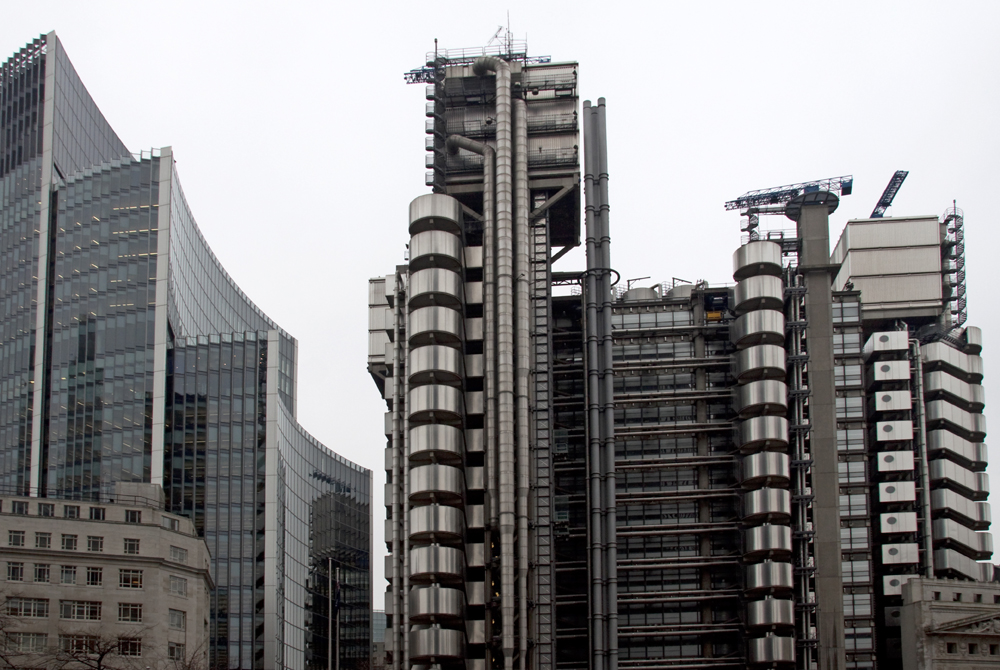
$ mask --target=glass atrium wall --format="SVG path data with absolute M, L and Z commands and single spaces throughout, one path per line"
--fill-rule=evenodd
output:
M 51 318 L 48 371 L 49 393 L 47 450 L 43 450 L 46 490 L 83 495 L 99 494 L 101 486 L 120 481 L 141 482 L 150 480 L 152 429 L 153 373 L 159 159 L 134 160 L 126 158 L 71 176 L 56 192 L 57 207 L 52 242 Z

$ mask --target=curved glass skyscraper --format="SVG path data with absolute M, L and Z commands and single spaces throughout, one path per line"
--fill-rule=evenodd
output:
M 338 456 L 311 437 L 296 421 L 296 341 L 263 313 L 234 283 L 204 241 L 184 198 L 169 148 L 132 155 L 117 137 L 86 90 L 53 32 L 33 41 L 0 67 L 0 360 L 0 493 L 99 500 L 110 495 L 116 482 L 149 482 L 163 485 L 169 510 L 191 516 L 210 547 L 216 589 L 209 623 L 213 666 L 233 668 L 322 668 L 335 666 L 331 654 L 338 656 L 340 669 L 367 665 L 370 646 L 370 472 Z

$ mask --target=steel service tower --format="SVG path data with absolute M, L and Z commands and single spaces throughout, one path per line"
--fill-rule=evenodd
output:
M 504 48 L 439 52 L 428 56 L 427 66 L 407 74 L 410 80 L 427 84 L 427 182 L 435 192 L 418 198 L 410 206 L 409 265 L 371 283 L 373 330 L 369 367 L 388 404 L 387 433 L 386 543 L 388 547 L 386 611 L 391 620 L 385 639 L 395 669 L 436 663 L 484 668 L 553 667 L 556 614 L 552 480 L 553 421 L 552 344 L 552 263 L 580 241 L 580 124 L 576 64 L 528 58 L 523 44 L 509 43 Z M 595 536 L 591 549 L 611 578 L 594 575 L 594 601 L 604 603 L 591 619 L 599 646 L 592 651 L 602 659 L 614 655 L 614 601 L 614 481 L 601 475 L 610 468 L 598 458 L 594 461 L 595 522 L 610 531 L 607 538 Z M 579 611 L 571 614 L 587 646 L 586 583 L 581 574 Z M 583 119 L 600 135 L 604 109 L 586 106 Z M 592 410 L 610 433 L 611 397 Z M 593 453 L 603 455 L 610 442 L 594 434 Z M 588 201 L 588 213 L 596 222 L 601 210 Z M 593 281 L 608 280 L 595 269 Z
M 817 670 L 905 670 L 902 640 L 931 633 L 906 629 L 906 594 L 942 593 L 941 580 L 961 580 L 981 606 L 993 573 L 986 469 L 980 330 L 967 324 L 963 214 L 953 205 L 943 216 L 883 217 L 906 173 L 897 172 L 870 219 L 850 220 L 830 256 L 829 220 L 854 179 L 841 177 L 753 191 L 726 205 L 745 214 L 743 243 L 733 254 L 733 286 L 702 281 L 621 287 L 611 266 L 605 103 L 579 102 L 577 64 L 527 56 L 525 45 L 510 41 L 497 48 L 434 52 L 406 80 L 426 85 L 427 183 L 433 190 L 410 203 L 408 264 L 370 282 L 369 369 L 389 408 L 386 417 L 386 653 L 394 670 L 461 668 L 469 670 L 739 670 L 750 668 Z M 587 268 L 557 272 L 556 262 L 583 242 Z M 947 643 L 967 654 L 1000 652 L 999 640 Z M 790 232 L 761 227 L 762 214 L 793 221 Z

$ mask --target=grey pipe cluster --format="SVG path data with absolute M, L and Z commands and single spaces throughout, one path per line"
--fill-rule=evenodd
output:
M 518 578 L 519 624 L 518 628 L 519 668 L 525 670 L 527 658 L 528 626 L 528 583 L 529 547 L 528 516 L 530 457 L 529 445 L 530 419 L 529 413 L 530 337 L 530 311 L 529 284 L 530 278 L 529 203 L 530 193 L 528 185 L 527 154 L 527 107 L 524 99 L 516 99 L 514 103 L 515 141 L 515 236 L 516 252 L 515 259 L 516 287 L 515 299 L 516 317 L 515 325 L 516 353 L 515 377 L 516 383 L 517 507 L 518 537 Z
M 591 597 L 590 626 L 594 670 L 616 670 L 618 657 L 617 628 L 617 566 L 613 368 L 612 311 L 607 160 L 606 139 L 605 101 L 602 97 L 594 108 L 589 101 L 584 101 L 586 236 L 587 266 L 585 330 L 587 347 L 588 403 L 588 457 L 587 461 L 589 506 L 591 522 L 589 534 Z M 598 295 L 601 303 L 598 310 Z
M 512 173 L 513 154 L 511 88 L 510 68 L 506 62 L 496 57 L 480 57 L 474 62 L 473 69 L 478 76 L 493 71 L 496 76 L 496 286 L 497 432 L 499 515 L 501 550 L 501 615 L 502 619 L 501 642 L 506 670 L 512 670 L 514 646 L 514 587 L 515 471 L 514 454 L 515 444 L 513 260 Z

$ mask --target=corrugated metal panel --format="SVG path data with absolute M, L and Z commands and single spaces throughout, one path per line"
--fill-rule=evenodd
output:
M 939 273 L 941 269 L 940 250 L 938 246 L 927 247 L 868 250 L 851 250 L 844 261 L 848 265 L 851 277 L 906 274 Z
M 866 309 L 874 305 L 883 305 L 897 303 L 925 303 L 940 304 L 942 292 L 942 279 L 940 274 L 927 274 L 925 275 L 900 275 L 877 277 L 861 277 L 854 280 L 855 289 L 861 291 L 863 304 Z
M 848 250 L 871 248 L 908 247 L 929 245 L 938 246 L 941 240 L 941 231 L 939 219 L 935 217 L 919 217 L 906 219 L 888 218 L 878 220 L 856 221 L 849 222 L 845 231 Z
M 378 277 L 369 280 L 369 305 L 379 305 L 384 307 L 387 304 L 385 298 L 385 277 Z
M 371 331 L 369 334 L 369 347 L 368 351 L 369 359 L 376 358 L 384 362 L 385 345 L 389 342 L 387 334 L 383 331 Z

